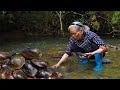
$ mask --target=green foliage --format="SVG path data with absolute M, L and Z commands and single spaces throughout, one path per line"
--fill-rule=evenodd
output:
M 71 23 L 72 22 L 77 20 L 83 22 L 81 23 L 85 23 L 88 21 L 89 25 L 93 24 L 92 25 L 92 28 L 99 31 L 97 32 L 103 34 L 110 31 L 111 27 L 116 27 L 114 28 L 119 29 L 120 19 L 120 11 L 76 11 L 78 12 L 70 11 L 0 11 L 0 31 L 3 32 L 3 31 L 5 32 L 20 31 L 24 34 L 29 36 L 33 36 L 35 35 L 39 37 L 39 36 L 44 35 L 54 35 L 63 34 L 64 32 L 68 32 L 67 28 Z
M 100 23 L 97 19 L 95 14 L 91 16 L 93 17 L 91 18 L 92 22 L 92 26 L 95 30 L 99 30 L 100 28 Z
M 112 24 L 115 24 L 120 23 L 120 11 L 114 11 L 112 16 L 112 20 L 111 18 L 112 21 Z
M 99 30 L 100 28 L 100 23 L 97 21 L 96 21 L 91 24 L 93 24 L 93 28 L 96 30 Z
M 111 17 L 111 22 L 113 25 L 114 29 L 119 30 L 120 30 L 120 11 L 113 11 Z

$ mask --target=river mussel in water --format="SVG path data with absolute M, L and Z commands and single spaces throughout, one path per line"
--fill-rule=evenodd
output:
M 10 53 L 6 52 L 0 52 L 0 68 L 6 66 L 8 64 L 10 64 L 10 59 L 11 61 L 12 55 Z
M 27 79 L 27 75 L 20 69 L 21 70 L 15 70 L 13 73 L 14 80 L 15 79 Z
M 12 57 L 12 55 L 10 53 L 6 52 L 0 52 L 0 60 L 2 60 L 11 59 Z
M 38 69 L 38 71 L 36 75 L 34 76 L 37 78 L 44 78 L 48 79 L 52 74 L 52 72 L 50 70 L 46 69 Z
M 61 79 L 62 77 L 62 75 L 61 74 L 57 72 L 53 72 L 53 71 L 49 69 L 49 63 L 46 61 L 39 61 L 39 60 L 42 55 L 39 51 L 38 49 L 26 48 L 27 49 L 23 49 L 20 53 L 16 53 L 12 55 L 11 55 L 7 52 L 1 52 L 0 55 L 0 63 L 4 64 L 5 65 L 7 66 L 5 67 L 0 68 L 0 79 Z
M 52 72 L 52 75 L 48 78 L 51 79 L 63 79 L 63 75 L 61 73 L 57 72 Z
M 36 68 L 40 69 L 38 68 L 47 68 L 49 64 L 47 61 L 40 61 L 42 62 L 38 61 L 40 60 L 34 59 L 30 61 L 32 62 L 32 63 Z
M 39 50 L 35 48 L 36 49 L 32 48 L 26 48 L 24 49 L 20 52 L 22 56 L 23 56 L 27 59 L 40 59 L 42 55 L 40 51 L 41 50 Z
M 0 78 L 3 79 L 10 79 L 12 76 L 12 74 L 14 70 L 10 67 L 8 66 L 9 67 L 5 67 L 0 70 Z
M 22 69 L 25 74 L 30 77 L 34 77 L 36 75 L 37 71 L 37 69 L 32 65 L 30 60 L 26 60 L 24 65 L 23 65 Z
M 25 63 L 25 59 L 21 54 L 17 53 L 15 54 L 14 54 L 12 59 L 11 60 L 11 64 L 12 68 L 16 69 L 20 69 Z

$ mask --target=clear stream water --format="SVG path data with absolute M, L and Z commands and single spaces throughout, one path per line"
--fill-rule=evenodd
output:
M 66 79 L 119 79 L 120 77 L 120 57 L 117 57 L 120 55 L 120 51 L 115 51 L 117 50 L 110 49 L 108 54 L 104 57 L 107 58 L 108 58 L 112 60 L 112 63 L 110 64 L 103 64 L 103 70 L 99 72 L 96 72 L 91 69 L 95 66 L 95 62 L 94 61 L 90 61 L 88 64 L 84 65 L 80 65 L 77 58 L 73 56 L 68 58 L 65 62 L 61 64 L 61 66 L 55 69 L 54 70 L 59 72 L 63 74 L 65 80 Z M 10 52 L 12 54 L 16 53 L 14 52 L 19 52 L 23 49 L 29 47 L 33 48 L 37 48 L 41 51 L 43 55 L 41 59 L 41 61 L 48 61 L 50 63 L 50 67 L 51 66 L 57 63 L 60 59 L 60 57 L 52 57 L 54 56 L 47 54 L 49 53 L 62 51 L 66 50 L 67 40 L 68 42 L 69 38 L 47 38 L 33 39 L 30 38 L 26 39 L 7 39 L 1 40 L 0 45 L 0 51 Z M 116 41 L 116 44 L 119 45 L 120 45 L 120 40 L 118 41 Z M 111 42 L 109 42 L 109 40 L 107 40 L 105 41 L 109 44 L 113 43 Z M 114 40 L 112 41 L 115 42 L 115 41 Z

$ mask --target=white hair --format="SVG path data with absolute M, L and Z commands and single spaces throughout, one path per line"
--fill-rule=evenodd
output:
M 83 25 L 85 29 L 84 28 L 84 32 L 86 32 L 90 31 L 90 28 L 88 26 L 84 25 Z
M 78 25 L 82 26 L 83 24 L 80 22 L 76 21 L 71 23 L 73 24 L 71 25 Z
M 76 21 L 77 22 L 73 22 L 68 28 L 68 30 L 69 30 L 74 27 L 75 28 L 79 31 L 80 31 L 80 28 L 83 27 L 84 27 L 84 32 L 86 32 L 90 31 L 90 28 L 88 26 L 84 25 L 80 22 Z
M 68 28 L 69 31 L 71 28 L 75 28 L 79 31 L 80 31 L 80 27 L 76 25 L 70 25 Z

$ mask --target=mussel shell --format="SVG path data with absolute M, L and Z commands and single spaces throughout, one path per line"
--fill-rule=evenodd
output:
M 63 75 L 61 73 L 57 72 L 52 72 L 52 74 L 50 78 L 48 79 L 63 79 Z
M 8 79 L 15 79 L 12 74 L 11 77 L 10 75 Z
M 30 59 L 40 59 L 40 58 L 42 55 L 39 50 L 35 48 L 36 49 L 30 48 L 26 48 L 21 51 L 21 56 L 22 54 L 25 58 Z
M 46 69 L 47 70 L 41 69 L 39 69 L 36 75 L 35 74 L 36 78 L 49 78 L 52 74 L 52 72 L 50 70 Z
M 11 60 L 12 56 L 10 53 L 6 52 L 0 52 L 0 62 L 6 62 L 10 60 Z
M 9 67 L 5 67 L 1 69 L 0 75 L 1 79 L 9 79 L 10 77 L 11 75 L 12 77 L 13 69 L 12 68 L 8 66 Z
M 13 73 L 14 80 L 15 79 L 27 79 L 27 75 L 20 69 L 21 70 L 15 70 Z
M 6 52 L 0 52 L 0 65 L 8 64 L 10 61 L 11 60 L 12 56 L 10 53 Z
M 5 62 L 0 62 L 0 68 L 10 66 L 10 60 L 6 60 Z
M 11 61 L 11 64 L 12 68 L 16 69 L 20 69 L 25 63 L 25 59 L 21 54 L 17 53 L 13 56 L 13 57 Z
M 43 62 L 36 60 L 31 60 L 32 64 L 37 68 L 44 68 L 48 67 L 49 63 L 48 62 L 42 61 Z
M 37 71 L 37 70 L 31 63 L 31 61 L 27 60 L 26 59 L 25 63 L 22 68 L 23 72 L 27 75 L 31 77 L 34 77 L 36 75 Z

